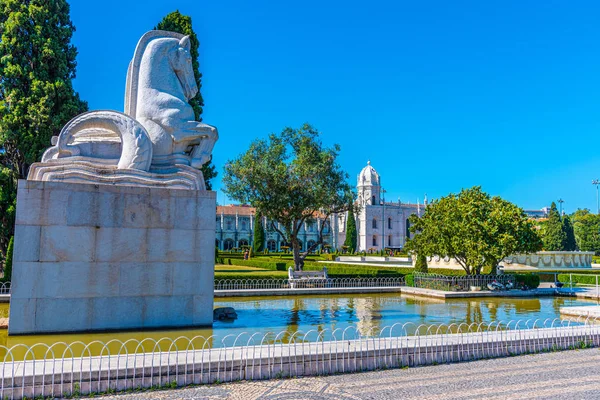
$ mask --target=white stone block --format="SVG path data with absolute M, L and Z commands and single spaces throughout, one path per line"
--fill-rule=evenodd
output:
M 212 324 L 215 231 L 198 222 L 198 216 L 190 218 L 194 222 L 181 228 L 173 224 L 185 218 L 174 206 L 208 215 L 213 227 L 216 216 L 215 193 L 198 193 L 193 191 L 51 182 L 22 181 L 19 185 L 19 197 L 23 204 L 41 204 L 39 208 L 32 211 L 37 217 L 32 219 L 19 202 L 17 213 L 22 216 L 16 228 L 11 311 L 10 334 L 89 331 L 94 330 L 206 326 Z M 201 198 L 205 209 L 199 210 L 196 204 Z
M 144 229 L 122 228 L 103 228 L 101 227 L 96 230 L 96 237 L 95 250 L 96 256 L 95 260 L 99 262 L 146 262 L 149 248 L 152 244 L 148 242 L 148 230 Z
M 15 235 L 21 239 L 18 242 L 14 244 L 13 262 L 18 262 L 39 261 L 40 255 L 39 253 L 40 249 L 40 243 L 41 227 L 33 225 L 17 225 L 15 228 Z
M 119 294 L 124 297 L 135 296 L 168 296 L 172 294 L 173 269 L 173 265 L 169 263 L 120 263 L 120 283 Z
M 79 227 L 62 225 L 62 226 L 41 226 L 40 253 L 40 262 L 53 262 L 68 261 L 72 262 L 83 261 L 92 262 L 94 259 L 96 228 L 83 226 Z

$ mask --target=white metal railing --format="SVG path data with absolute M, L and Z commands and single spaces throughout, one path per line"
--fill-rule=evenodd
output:
M 10 294 L 11 290 L 11 283 L 9 280 L 8 282 L 4 282 L 0 283 L 0 295 Z
M 26 345 L 16 345 L 10 348 L 0 346 L 1 362 L 0 398 L 64 397 L 154 387 L 170 387 L 240 380 L 254 380 L 298 376 L 319 375 L 430 364 L 456 362 L 537 352 L 600 346 L 600 325 L 589 319 L 574 322 L 548 319 L 485 323 L 436 325 L 396 324 L 362 334 L 357 325 L 342 329 L 315 329 L 304 332 L 254 333 L 246 332 L 221 338 L 214 337 L 171 338 L 83 343 L 82 342 Z
M 302 279 L 294 279 L 291 283 L 289 279 L 215 279 L 214 290 L 248 290 L 271 289 L 292 289 L 315 288 L 354 288 L 377 287 L 399 287 L 404 285 L 404 277 L 395 277 L 393 278 L 337 278 L 317 279 L 313 278 L 304 280 Z

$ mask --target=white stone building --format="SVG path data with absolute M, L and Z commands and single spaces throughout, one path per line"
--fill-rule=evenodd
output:
M 225 206 L 217 206 L 216 237 L 216 246 L 221 250 L 228 250 L 252 245 L 255 226 L 256 212 L 255 208 L 245 205 L 227 205 Z M 318 248 L 328 247 L 334 249 L 342 245 L 338 241 L 338 236 L 332 233 L 339 230 L 337 219 L 334 215 L 326 219 L 319 217 L 315 218 L 313 222 L 306 222 L 301 229 L 299 237 L 301 248 L 305 249 L 317 242 L 322 224 L 327 224 L 323 229 L 323 245 Z M 265 217 L 262 222 L 265 230 L 265 242 L 262 246 L 270 251 L 279 251 L 282 246 L 290 245 L 272 228 Z
M 360 205 L 360 212 L 356 217 L 358 238 L 357 251 L 377 251 L 385 249 L 401 249 L 406 244 L 406 238 L 410 236 L 408 218 L 411 214 L 421 214 L 428 203 L 426 198 L 423 205 L 397 202 L 386 202 L 384 198 L 379 175 L 370 163 L 358 174 L 357 187 L 357 201 Z M 216 246 L 221 250 L 227 250 L 252 244 L 256 212 L 254 208 L 246 205 L 217 206 Z M 324 234 L 324 246 L 333 249 L 341 249 L 346 237 L 346 222 L 347 214 L 330 216 L 327 220 L 318 217 L 314 223 L 305 223 L 300 234 L 300 240 L 303 250 L 318 240 L 318 234 L 321 224 L 325 223 Z M 271 229 L 265 218 L 262 223 L 265 228 L 265 240 L 264 247 L 272 251 L 279 251 L 281 247 L 287 245 L 277 232 Z
M 367 166 L 362 169 L 357 179 L 357 200 L 360 206 L 360 212 L 356 218 L 357 224 L 358 241 L 357 250 L 362 251 L 389 249 L 400 249 L 404 247 L 406 240 L 411 234 L 409 230 L 410 225 L 408 219 L 410 215 L 415 214 L 422 215 L 427 204 L 426 195 L 423 205 L 398 202 L 385 202 L 385 192 L 382 188 L 380 176 L 368 161 Z

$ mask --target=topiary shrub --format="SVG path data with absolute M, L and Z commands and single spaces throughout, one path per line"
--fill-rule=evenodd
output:
M 409 274 L 405 276 L 405 282 L 406 286 L 413 287 L 414 287 L 414 278 L 413 274 Z
M 518 286 L 524 285 L 530 288 L 531 289 L 537 288 L 538 287 L 540 283 L 540 279 L 539 275 L 533 274 L 516 274 L 515 276 L 515 280 Z
M 4 276 L 1 281 L 7 282 L 11 280 L 12 270 L 13 251 L 14 247 L 14 235 L 10 240 L 8 245 L 5 262 L 4 269 Z
M 422 254 L 418 254 L 416 257 L 414 269 L 415 273 L 416 272 L 428 273 L 428 268 L 426 256 Z

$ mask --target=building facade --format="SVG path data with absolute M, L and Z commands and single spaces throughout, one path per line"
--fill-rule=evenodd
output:
M 217 206 L 216 247 L 222 250 L 242 249 L 244 246 L 253 246 L 254 232 L 256 221 L 256 209 L 246 205 Z M 339 230 L 338 220 L 335 215 L 327 218 L 317 216 L 313 221 L 305 222 L 300 231 L 299 238 L 302 250 L 314 245 L 318 240 L 320 230 L 323 224 L 323 244 L 316 249 L 335 249 L 341 246 L 335 233 Z M 262 222 L 265 234 L 264 248 L 270 251 L 280 251 L 282 246 L 289 246 L 268 220 L 264 216 Z M 278 229 L 282 229 L 278 223 Z
M 408 217 L 413 214 L 421 215 L 428 201 L 422 205 L 397 202 L 386 202 L 384 198 L 379 175 L 370 163 L 358 174 L 357 185 L 357 202 L 360 207 L 359 213 L 355 216 L 358 236 L 357 251 L 377 251 L 385 249 L 401 249 L 410 235 Z M 217 206 L 216 246 L 221 250 L 239 249 L 245 246 L 252 246 L 255 226 L 256 210 L 252 207 L 245 205 Z M 346 237 L 346 225 L 347 213 L 329 216 L 328 218 L 317 217 L 311 222 L 306 222 L 300 232 L 299 238 L 303 250 L 317 242 L 321 226 L 325 224 L 323 231 L 323 245 L 319 249 L 341 249 Z M 280 251 L 282 246 L 289 245 L 263 216 L 263 226 L 265 230 L 265 241 L 262 246 L 270 251 Z

